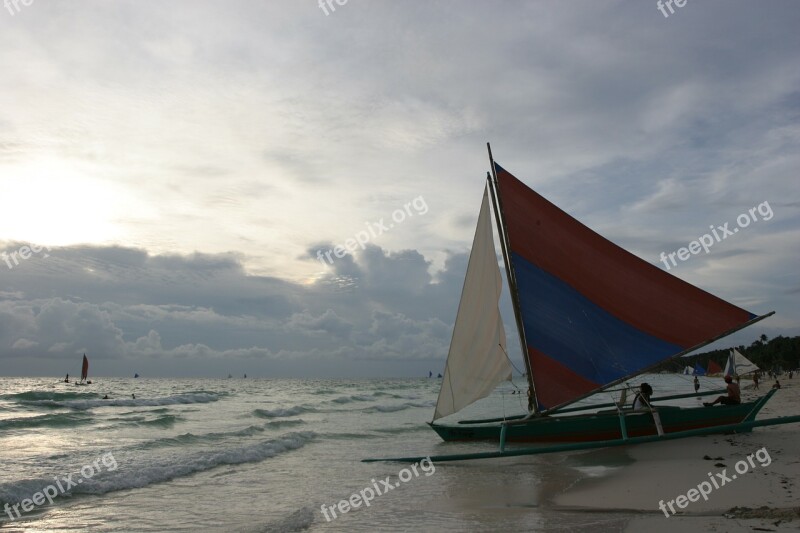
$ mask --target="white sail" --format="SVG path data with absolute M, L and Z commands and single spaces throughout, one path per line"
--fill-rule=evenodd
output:
M 726 364 L 725 375 L 736 375 L 741 376 L 750 373 L 758 371 L 759 367 L 750 361 L 742 354 L 734 348 L 731 351 Z
M 500 382 L 512 380 L 512 367 L 506 353 L 506 339 L 499 308 L 502 280 L 494 246 L 487 187 L 484 194 L 459 305 L 444 375 L 433 420 L 452 414 L 481 398 L 488 396 Z

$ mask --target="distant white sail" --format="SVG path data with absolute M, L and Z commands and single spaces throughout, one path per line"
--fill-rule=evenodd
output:
M 512 367 L 506 353 L 506 338 L 499 310 L 499 302 L 502 286 L 502 280 L 494 246 L 487 187 L 484 194 L 450 346 L 447 362 L 433 420 L 455 413 L 480 398 L 488 396 L 497 385 L 512 378 Z
M 741 376 L 750 373 L 758 371 L 759 367 L 753 363 L 737 350 L 735 348 L 730 351 L 725 370 L 725 375 L 737 375 Z

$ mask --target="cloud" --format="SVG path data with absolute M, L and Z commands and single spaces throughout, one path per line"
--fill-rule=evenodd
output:
M 80 12 L 65 4 L 35 4 L 2 22 L 0 69 L 15 81 L 0 87 L 0 194 L 0 248 L 10 253 L 31 242 L 50 245 L 50 258 L 35 256 L 9 269 L 0 261 L 0 354 L 17 373 L 50 371 L 55 360 L 87 350 L 120 373 L 142 357 L 160 361 L 151 371 L 181 373 L 169 360 L 203 360 L 197 372 L 221 373 L 230 360 L 264 361 L 263 372 L 419 372 L 425 357 L 441 362 L 456 308 L 488 162 L 484 145 L 489 140 L 499 163 L 564 210 L 650 262 L 765 200 L 776 210 L 774 219 L 684 264 L 674 273 L 723 297 L 778 309 L 780 331 L 796 333 L 800 314 L 785 294 L 800 283 L 789 265 L 800 246 L 796 182 L 800 159 L 798 26 L 800 14 L 792 1 L 692 4 L 665 20 L 653 3 L 626 4 L 617 0 L 574 3 L 511 3 L 507 5 L 391 2 L 350 5 L 327 18 L 313 3 L 246 3 L 236 9 L 214 1 L 172 2 L 153 11 L 128 2 L 92 1 Z M 315 256 L 421 195 L 431 210 L 371 240 L 365 249 L 322 266 Z
M 463 273 L 439 272 L 435 283 L 427 270 L 430 263 L 414 250 L 390 253 L 370 244 L 365 251 L 335 264 L 329 272 L 312 284 L 292 283 L 266 276 L 247 274 L 241 264 L 247 258 L 228 255 L 154 256 L 137 249 L 118 247 L 53 247 L 51 257 L 32 259 L 3 275 L 3 296 L 0 300 L 0 358 L 52 365 L 54 361 L 70 364 L 83 353 L 89 353 L 94 370 L 132 367 L 152 375 L 163 361 L 193 360 L 193 369 L 202 373 L 203 365 L 227 360 L 265 362 L 271 360 L 291 360 L 340 359 L 345 365 L 360 360 L 444 360 L 458 293 Z M 354 282 L 343 294 L 338 284 L 341 274 L 337 269 L 352 275 Z M 55 287 L 70 287 L 69 296 L 50 296 Z M 452 259 L 446 264 L 464 268 L 464 261 Z

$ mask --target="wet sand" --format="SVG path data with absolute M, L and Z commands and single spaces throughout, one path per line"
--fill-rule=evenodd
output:
M 800 529 L 800 442 L 800 423 L 758 428 L 747 434 L 707 436 L 628 447 L 618 449 L 630 459 L 630 463 L 610 471 L 607 475 L 585 478 L 552 498 L 551 503 L 557 510 L 592 513 L 626 513 L 630 518 L 624 531 L 675 532 L 677 528 L 682 531 L 794 531 Z M 759 414 L 758 419 L 800 414 L 800 378 L 781 380 L 782 387 Z M 607 458 L 599 451 L 583 455 L 581 461 L 585 464 L 602 465 Z M 742 390 L 743 401 L 767 392 L 770 381 L 761 384 L 761 391 L 753 391 L 751 382 Z M 707 500 L 696 490 L 702 482 L 709 482 L 700 489 L 707 493 Z M 677 500 L 678 496 L 686 494 L 697 502 Z M 674 500 L 672 514 L 667 504 Z M 663 500 L 665 511 L 658 507 Z

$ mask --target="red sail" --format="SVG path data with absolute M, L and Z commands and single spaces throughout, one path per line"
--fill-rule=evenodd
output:
M 746 324 L 757 316 L 677 278 L 632 254 L 596 233 L 542 197 L 495 163 L 499 190 L 510 249 L 509 255 L 515 274 L 520 312 L 525 332 L 532 375 L 540 408 L 544 410 L 568 403 L 610 384 L 641 372 L 688 349 Z
M 87 379 L 88 373 L 89 363 L 87 358 L 85 354 L 84 353 L 83 359 L 81 375 L 81 379 L 82 381 Z

